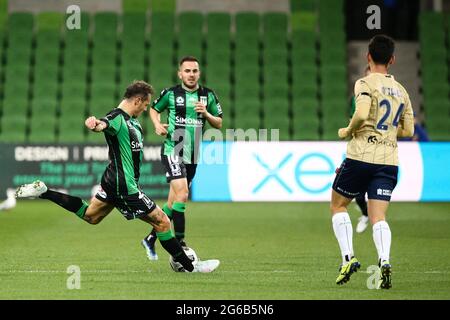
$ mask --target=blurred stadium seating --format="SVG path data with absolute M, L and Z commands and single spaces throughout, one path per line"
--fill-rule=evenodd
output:
M 450 140 L 450 113 L 448 64 L 450 60 L 450 40 L 450 18 L 441 13 L 429 12 L 424 12 L 420 14 L 419 24 L 419 37 L 420 45 L 422 78 L 423 88 L 424 108 L 428 133 L 432 140 Z
M 280 140 L 336 140 L 336 132 L 348 119 L 349 90 L 348 85 L 344 0 L 291 0 L 291 14 L 276 12 L 257 13 L 251 12 L 225 13 L 175 12 L 175 1 L 152 1 L 150 6 L 146 0 L 123 0 L 123 14 L 112 12 L 82 13 L 82 30 L 66 30 L 63 14 L 14 12 L 8 15 L 0 13 L 0 107 L 0 142 L 103 142 L 100 135 L 88 135 L 80 124 L 85 116 L 91 114 L 102 115 L 117 104 L 126 85 L 134 79 L 143 79 L 153 84 L 158 95 L 163 88 L 176 84 L 177 60 L 184 55 L 194 55 L 200 59 L 203 72 L 203 84 L 215 90 L 224 108 L 224 131 L 228 128 L 280 128 Z M 422 12 L 419 19 L 420 31 L 419 35 L 425 118 L 425 123 L 432 140 L 450 140 L 450 107 L 448 74 L 450 31 L 450 19 L 442 13 Z M 157 142 L 162 140 L 147 129 L 146 141 Z M 6 6 L 6 0 L 0 0 L 0 6 Z

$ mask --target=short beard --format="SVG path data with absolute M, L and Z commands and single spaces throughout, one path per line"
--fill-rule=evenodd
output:
M 193 90 L 191 89 L 195 89 L 198 85 L 198 82 L 196 83 L 192 86 L 188 85 L 187 83 L 183 81 L 183 85 L 187 88 Z

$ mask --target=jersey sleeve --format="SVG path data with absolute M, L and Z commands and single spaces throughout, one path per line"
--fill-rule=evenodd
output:
M 167 109 L 169 105 L 169 90 L 167 89 L 163 89 L 165 90 L 162 90 L 159 97 L 153 102 L 152 107 L 155 110 L 160 113 Z
M 117 134 L 120 130 L 122 125 L 122 121 L 121 117 L 118 114 L 110 113 L 104 117 L 99 119 L 107 124 L 107 127 L 102 131 L 110 135 L 117 135 Z
M 414 113 L 410 99 L 408 95 L 407 94 L 405 104 L 405 108 L 403 112 L 400 117 L 400 122 L 402 127 L 408 131 L 414 131 Z
M 362 79 L 359 80 L 355 82 L 354 90 L 355 104 L 355 108 L 357 107 L 359 103 L 370 103 L 371 101 L 372 96 L 371 94 L 371 90 L 367 82 Z
M 357 130 L 367 118 L 369 115 L 372 98 L 371 95 L 371 91 L 368 85 L 364 80 L 361 79 L 355 82 L 354 94 L 355 98 L 355 110 L 351 118 L 348 128 L 350 131 Z
M 216 94 L 212 91 L 211 90 L 208 94 L 208 102 L 207 111 L 213 115 L 214 116 L 218 117 L 222 117 L 223 114 L 221 106 L 218 98 Z

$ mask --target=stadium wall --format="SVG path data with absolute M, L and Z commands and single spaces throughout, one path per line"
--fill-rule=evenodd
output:
M 192 188 L 192 200 L 198 201 L 329 201 L 332 184 L 336 169 L 345 157 L 346 142 L 239 142 L 231 143 L 213 142 L 204 144 L 202 157 Z M 450 201 L 450 143 L 427 142 L 429 143 L 399 142 L 400 171 L 398 183 L 392 197 L 392 201 Z
M 7 188 L 15 188 L 23 184 L 32 182 L 38 179 L 43 181 L 52 188 L 86 199 L 90 198 L 94 187 L 100 183 L 100 179 L 108 163 L 108 146 L 99 144 L 95 145 L 65 144 L 52 145 L 46 144 L 38 145 L 0 144 L 0 166 L 1 170 L 0 189 L 0 199 L 5 195 Z M 143 163 L 141 167 L 140 183 L 144 192 L 156 199 L 162 199 L 167 197 L 169 189 L 160 159 L 160 145 L 146 145 L 143 151 Z

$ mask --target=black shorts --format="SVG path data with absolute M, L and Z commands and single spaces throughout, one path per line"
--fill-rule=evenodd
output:
M 332 186 L 333 190 L 347 198 L 355 198 L 367 192 L 368 196 L 368 199 L 372 199 L 390 201 L 391 195 L 397 183 L 398 171 L 398 167 L 393 165 L 385 165 L 373 164 L 346 158 L 341 165 L 336 171 L 336 176 Z
M 97 192 L 95 196 L 99 201 L 110 203 L 114 205 L 128 221 L 137 218 L 139 218 L 148 214 L 156 208 L 156 203 L 148 197 L 142 192 L 140 191 L 134 194 L 122 196 L 118 195 L 114 192 L 110 191 L 102 185 Z
M 166 155 L 162 154 L 161 157 L 161 161 L 166 171 L 167 182 L 169 182 L 176 179 L 187 178 L 188 186 L 189 188 L 194 177 L 196 172 L 197 164 L 185 164 L 179 156 Z

